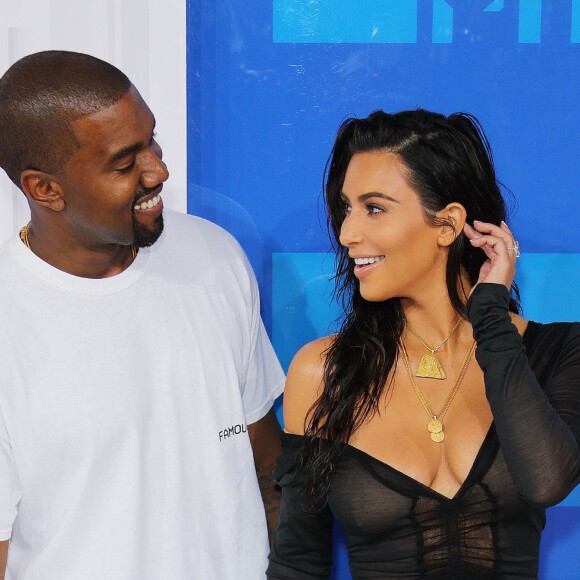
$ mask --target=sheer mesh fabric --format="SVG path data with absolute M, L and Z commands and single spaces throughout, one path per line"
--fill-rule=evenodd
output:
M 293 477 L 302 437 L 283 434 L 284 455 L 279 460 L 277 477 L 283 489 L 282 511 L 273 544 L 267 576 L 271 579 L 290 580 L 324 579 L 329 577 L 331 565 L 333 515 L 340 523 L 346 540 L 353 579 L 438 580 L 537 579 L 540 535 L 545 523 L 545 508 L 562 500 L 580 480 L 580 324 L 563 323 L 544 325 L 531 322 L 522 340 L 510 320 L 507 309 L 508 292 L 497 284 L 481 284 L 468 304 L 477 344 L 476 358 L 484 371 L 486 392 L 495 418 L 467 478 L 453 499 L 446 498 L 415 480 L 354 447 L 345 444 L 334 475 L 327 504 L 319 513 L 308 510 L 298 492 L 309 476 Z
M 474 485 L 463 495 L 463 501 L 448 505 L 427 497 L 418 497 L 413 507 L 418 529 L 419 557 L 423 564 L 422 569 L 424 578 L 464 578 L 469 570 L 471 577 L 491 578 L 495 569 L 496 559 L 495 554 L 496 550 L 495 539 L 496 526 L 494 520 L 496 509 L 494 498 L 482 485 Z

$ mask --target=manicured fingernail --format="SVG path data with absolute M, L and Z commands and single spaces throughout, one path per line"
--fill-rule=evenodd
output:
M 474 220 L 474 224 L 479 223 L 484 223 L 479 220 Z
M 507 226 L 507 223 L 506 222 L 502 220 L 501 223 L 502 224 L 506 226 Z

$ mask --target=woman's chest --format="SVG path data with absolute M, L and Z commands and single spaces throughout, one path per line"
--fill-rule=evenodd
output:
M 492 415 L 486 398 L 481 371 L 477 367 L 467 374 L 459 389 L 455 390 L 451 381 L 419 383 L 420 379 L 415 381 L 419 394 L 405 375 L 398 374 L 382 405 L 381 409 L 356 431 L 350 442 L 351 445 L 447 497 L 453 497 L 468 476 L 492 422 Z

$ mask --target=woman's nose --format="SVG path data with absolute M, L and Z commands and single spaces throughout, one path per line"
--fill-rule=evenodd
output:
M 342 246 L 349 247 L 362 241 L 362 231 L 360 221 L 351 213 L 344 218 L 341 228 L 339 239 Z

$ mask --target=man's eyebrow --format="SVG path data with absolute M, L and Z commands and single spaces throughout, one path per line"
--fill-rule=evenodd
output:
M 143 148 L 143 143 L 139 142 L 123 148 L 112 155 L 108 162 L 111 166 L 112 165 L 126 157 L 135 153 Z M 153 127 L 151 133 L 151 137 L 152 139 L 155 133 L 155 129 L 156 123 L 154 118 L 153 121 Z
M 144 145 L 140 142 L 126 147 L 120 150 L 113 154 L 109 160 L 109 164 L 112 165 L 124 158 L 135 153 L 140 150 Z

